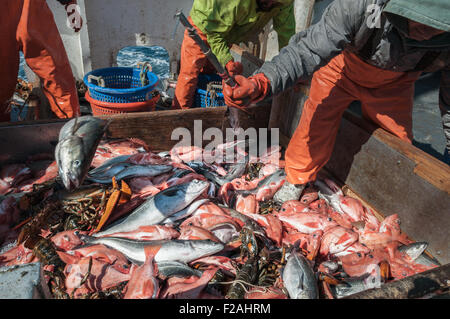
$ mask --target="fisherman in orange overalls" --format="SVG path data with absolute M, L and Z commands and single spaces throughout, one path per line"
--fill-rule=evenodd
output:
M 294 0 L 229 0 L 225 1 L 211 0 L 194 0 L 188 21 L 193 25 L 201 39 L 210 46 L 212 52 L 229 74 L 234 76 L 243 72 L 243 67 L 241 63 L 233 59 L 230 49 L 232 45 L 247 41 L 262 31 L 269 21 L 273 19 L 274 30 L 277 32 L 279 48 L 286 46 L 291 36 L 295 34 Z M 188 109 L 194 106 L 194 98 L 198 80 L 198 76 L 202 73 L 215 73 L 215 69 L 210 63 L 198 44 L 189 36 L 186 29 L 181 49 L 180 70 L 172 105 L 172 109 Z
M 274 197 L 276 202 L 298 199 L 306 183 L 314 181 L 318 172 L 331 157 L 342 115 L 351 102 L 357 100 L 361 101 L 363 116 L 410 144 L 412 140 L 412 115 L 414 84 L 421 73 L 442 70 L 440 94 L 440 106 L 444 130 L 447 139 L 446 154 L 450 151 L 450 2 L 446 0 L 335 0 L 329 5 L 318 23 L 292 37 L 288 46 L 281 50 L 279 55 L 267 62 L 249 78 L 235 76 L 238 86 L 234 89 L 224 83 L 224 97 L 228 106 L 245 107 L 283 91 L 300 83 L 305 83 L 312 77 L 309 99 L 305 102 L 300 122 L 286 150 L 286 181 Z
M 6 112 L 8 100 L 13 96 L 17 80 L 20 57 L 19 52 L 22 51 L 27 64 L 40 78 L 43 84 L 43 91 L 49 101 L 52 110 L 58 118 L 69 118 L 79 115 L 80 110 L 75 81 L 65 49 L 51 11 L 44 0 L 3 0 L 0 12 L 0 19 L 2 23 L 2 30 L 0 34 L 0 58 L 1 62 L 0 67 L 0 122 L 9 121 L 11 116 Z M 63 0 L 57 0 L 63 4 L 68 2 Z

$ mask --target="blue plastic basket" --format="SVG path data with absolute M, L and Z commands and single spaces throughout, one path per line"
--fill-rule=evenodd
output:
M 210 107 L 225 106 L 224 98 L 221 90 L 218 90 L 216 95 L 211 98 L 211 93 L 207 91 L 207 84 L 211 82 L 217 82 L 221 83 L 222 80 L 220 76 L 216 74 L 200 74 L 198 78 L 198 82 L 196 91 L 195 96 L 195 107 Z
M 152 92 L 158 83 L 159 79 L 153 72 L 148 71 L 147 76 L 149 84 L 145 86 L 142 86 L 140 78 L 141 68 L 116 67 L 112 67 L 110 68 L 105 68 L 92 71 L 85 75 L 84 82 L 88 88 L 90 96 L 95 100 L 112 103 L 124 103 L 143 102 L 152 98 Z M 91 77 L 101 77 L 105 83 L 105 87 L 100 86 L 99 83 Z M 92 80 L 89 82 L 89 77 Z

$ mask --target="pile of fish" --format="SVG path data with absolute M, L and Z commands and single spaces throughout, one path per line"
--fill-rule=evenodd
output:
M 248 298 L 308 299 L 323 298 L 340 298 L 436 267 L 438 263 L 424 253 L 428 243 L 411 241 L 401 230 L 398 216 L 393 214 L 380 221 L 372 211 L 356 199 L 345 195 L 335 182 L 324 177 L 308 185 L 299 199 L 282 203 L 273 202 L 273 196 L 286 181 L 280 147 L 272 147 L 258 157 L 250 156 L 241 142 L 221 144 L 212 151 L 190 146 L 176 147 L 169 151 L 156 154 L 142 141 L 135 139 L 112 141 L 101 140 L 108 123 L 92 117 L 81 117 L 67 123 L 61 131 L 54 161 L 50 155 L 35 156 L 25 163 L 5 166 L 0 170 L 0 243 L 3 247 L 0 257 L 0 267 L 41 261 L 53 298 Z M 231 160 L 226 155 L 231 149 L 235 157 Z

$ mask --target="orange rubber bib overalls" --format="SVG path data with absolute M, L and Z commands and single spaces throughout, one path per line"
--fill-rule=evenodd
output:
M 5 113 L 6 103 L 13 95 L 15 89 L 19 67 L 19 51 L 23 52 L 27 65 L 40 77 L 43 83 L 43 91 L 49 101 L 52 111 L 60 118 L 69 118 L 79 114 L 79 104 L 75 82 L 66 52 L 52 13 L 45 0 L 1 0 L 2 7 L 0 11 L 0 18 L 2 29 L 0 35 L 0 122 L 10 120 L 10 114 Z
M 200 47 L 189 35 L 187 30 L 184 31 L 184 37 L 181 48 L 180 66 L 180 70 L 175 90 L 175 94 L 172 109 L 188 109 L 194 106 L 195 93 L 197 88 L 198 79 L 199 75 L 204 73 L 208 74 L 217 73 L 213 66 L 209 61 L 206 55 L 202 52 Z M 207 44 L 207 37 L 192 21 L 191 17 L 188 17 L 188 20 L 193 26 L 202 40 Z
M 338 130 L 343 113 L 353 101 L 357 100 L 361 102 L 363 116 L 405 141 L 411 143 L 412 137 L 412 112 L 414 92 L 414 84 L 422 72 L 395 72 L 381 69 L 366 63 L 352 53 L 346 51 L 335 57 L 325 66 L 314 73 L 311 84 L 309 97 L 304 105 L 300 122 L 290 142 L 285 156 L 287 180 L 293 184 L 304 184 L 315 180 L 317 174 L 330 158 L 333 150 Z

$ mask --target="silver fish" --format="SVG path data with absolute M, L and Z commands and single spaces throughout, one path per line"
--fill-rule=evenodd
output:
M 288 258 L 282 273 L 282 279 L 285 287 L 291 299 L 317 299 L 319 295 L 318 290 L 317 280 L 313 270 L 307 259 L 302 254 L 295 250 L 293 250 Z
M 405 253 L 416 263 L 427 266 L 441 266 L 439 262 L 438 261 L 433 259 L 426 254 L 424 252 L 428 246 L 428 243 L 424 242 L 417 242 L 407 245 L 403 245 L 398 248 L 399 252 Z
M 262 188 L 274 183 L 278 184 L 281 180 L 285 179 L 285 173 L 284 169 L 279 169 L 281 170 L 278 170 L 274 173 L 268 176 L 259 182 L 255 188 L 251 190 L 239 190 L 235 192 L 238 194 L 246 195 L 251 194 L 255 194 Z
M 341 298 L 361 292 L 370 289 L 375 288 L 379 288 L 381 285 L 381 276 L 379 266 L 376 266 L 376 270 L 372 272 L 359 277 L 354 277 L 346 278 L 344 283 L 333 286 L 330 287 L 332 292 L 336 298 Z
M 226 207 L 226 206 L 219 204 L 218 206 L 220 207 L 230 214 L 231 217 L 236 218 L 243 222 L 248 227 L 256 234 L 263 237 L 266 237 L 266 233 L 263 227 L 259 225 L 256 221 L 249 217 L 241 213 L 234 209 Z
M 130 178 L 139 177 L 152 177 L 157 176 L 170 171 L 173 169 L 173 166 L 167 165 L 130 165 L 125 167 L 117 173 L 110 176 L 112 174 L 108 174 L 107 170 L 104 175 L 94 177 L 90 177 L 89 180 L 97 183 L 104 184 L 112 184 L 112 177 L 115 176 L 117 181 Z
M 118 163 L 116 164 L 111 166 L 106 170 L 98 171 L 94 173 L 89 172 L 86 178 L 86 179 L 90 181 L 95 182 L 95 180 L 107 180 L 111 181 L 113 177 L 125 170 L 128 167 L 133 165 L 130 163 Z
M 173 186 L 164 190 L 149 198 L 129 215 L 107 229 L 99 233 L 94 234 L 94 236 L 99 237 L 112 234 L 119 232 L 127 232 L 132 231 L 142 226 L 147 226 L 160 224 L 162 221 L 185 208 L 201 195 L 208 188 L 209 184 L 207 181 L 194 180 L 187 183 Z
M 206 178 L 220 187 L 229 182 L 230 182 L 236 178 L 241 177 L 245 172 L 250 157 L 247 155 L 243 162 L 235 163 L 228 165 L 228 172 L 225 176 L 221 176 L 212 170 L 204 162 L 198 161 L 187 162 L 186 165 L 187 165 L 198 173 L 206 177 Z
M 188 217 L 194 213 L 199 207 L 209 201 L 209 199 L 202 199 L 194 202 L 184 209 L 172 215 L 160 223 L 163 224 L 174 224 L 175 222 Z
M 67 190 L 73 190 L 80 186 L 87 174 L 90 167 L 98 145 L 109 123 L 101 119 L 90 116 L 84 116 L 70 120 L 64 125 L 60 131 L 58 143 L 55 150 L 55 156 L 60 176 L 64 185 Z
M 192 161 L 185 164 L 189 166 L 189 167 L 193 169 L 196 173 L 203 175 L 205 177 L 210 181 L 214 183 L 220 187 L 221 186 L 228 182 L 229 182 L 226 178 L 221 176 L 215 172 L 210 169 L 206 164 L 200 161 Z
M 101 165 L 89 171 L 89 176 L 92 176 L 98 173 L 103 172 L 120 163 L 123 163 L 131 157 L 131 155 L 119 155 L 121 156 L 117 156 L 106 161 Z
M 210 240 L 169 240 L 147 241 L 140 241 L 122 238 L 112 237 L 107 237 L 99 238 L 83 235 L 79 238 L 88 245 L 101 244 L 121 252 L 127 259 L 136 264 L 140 265 L 144 263 L 146 258 L 145 249 L 147 247 L 160 247 L 154 258 L 156 263 L 163 261 L 176 261 L 184 263 L 188 263 L 197 259 L 217 253 L 224 249 L 224 245 Z
M 183 263 L 175 261 L 161 261 L 157 262 L 158 274 L 164 277 L 188 277 L 192 276 L 201 277 L 202 271 L 194 269 Z
M 318 179 L 314 182 L 314 186 L 316 186 L 319 190 L 318 194 L 319 198 L 323 199 L 337 212 L 341 214 L 345 214 L 340 205 L 340 197 L 344 195 L 341 190 L 334 190 L 329 187 L 324 181 Z M 356 227 L 360 225 L 355 225 L 355 227 Z

